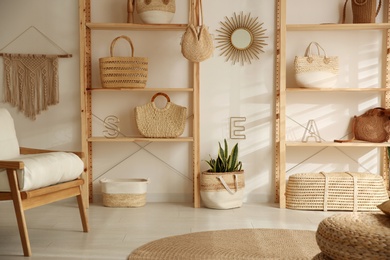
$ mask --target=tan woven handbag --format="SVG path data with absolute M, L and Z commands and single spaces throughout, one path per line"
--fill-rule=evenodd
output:
M 101 58 L 99 59 L 100 71 L 100 75 L 101 79 L 102 87 L 107 88 L 144 88 L 146 85 L 148 74 L 148 58 L 144 57 L 134 57 L 134 47 L 132 42 L 130 38 L 124 35 L 115 38 L 112 42 L 110 48 L 110 57 Z M 124 39 L 129 43 L 132 52 L 131 57 L 121 57 L 113 56 L 113 52 L 115 44 L 119 39 Z
M 146 137 L 159 138 L 172 138 L 180 136 L 183 132 L 185 127 L 185 123 L 187 111 L 187 108 L 175 104 L 171 102 L 169 97 L 167 94 L 159 92 L 154 95 L 149 103 L 141 106 L 136 106 L 135 111 L 136 121 L 137 127 L 141 134 Z M 158 108 L 154 102 L 155 98 L 160 95 L 164 96 L 167 100 L 167 105 L 163 108 Z
M 212 36 L 210 34 L 206 25 L 203 24 L 203 17 L 202 2 L 203 1 L 199 0 L 197 8 L 199 10 L 201 25 L 196 27 L 195 19 L 192 14 L 193 14 L 192 8 L 190 5 L 189 18 L 189 23 L 185 33 L 182 37 L 181 47 L 181 51 L 184 57 L 189 60 L 193 62 L 201 62 L 211 57 L 213 53 L 214 49 Z
M 375 23 L 375 19 L 379 12 L 383 1 L 379 0 L 378 8 L 377 6 L 376 8 L 376 0 L 352 0 L 353 23 Z M 346 10 L 347 4 L 349 0 L 346 0 L 343 11 L 343 18 L 342 23 L 345 23 L 346 15 Z
M 311 42 L 306 49 L 305 56 L 296 56 L 294 62 L 295 72 L 295 76 L 297 84 L 301 87 L 314 88 L 332 88 L 336 86 L 339 67 L 338 56 L 328 56 L 323 48 L 316 42 Z M 313 54 L 311 48 L 314 44 L 317 48 L 317 55 Z
M 389 138 L 390 128 L 390 109 L 380 108 L 382 107 L 377 107 L 369 110 L 363 114 L 359 116 L 354 116 L 353 120 L 352 125 L 353 138 L 349 140 L 335 140 L 335 142 L 347 142 L 355 140 L 365 141 L 370 142 L 376 143 L 387 142 Z

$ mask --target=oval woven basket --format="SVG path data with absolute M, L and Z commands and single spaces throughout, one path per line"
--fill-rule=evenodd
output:
M 110 57 L 99 58 L 99 60 L 101 83 L 103 88 L 144 88 L 146 85 L 148 74 L 148 58 L 144 57 L 134 57 L 134 47 L 132 42 L 130 38 L 126 36 L 122 35 L 115 38 L 112 42 L 110 48 Z M 124 39 L 129 43 L 132 52 L 131 57 L 123 57 L 113 56 L 113 52 L 115 44 L 119 39 Z

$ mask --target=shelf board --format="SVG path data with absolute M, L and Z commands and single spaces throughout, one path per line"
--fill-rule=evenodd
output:
M 87 91 L 100 92 L 110 92 L 121 91 L 140 92 L 192 92 L 194 91 L 193 88 L 88 88 Z
M 362 24 L 287 24 L 286 26 L 286 30 L 289 31 L 316 31 L 337 30 L 371 30 L 390 29 L 390 23 L 366 23 Z
M 315 142 L 309 142 L 303 143 L 305 142 L 299 142 L 287 141 L 286 144 L 287 147 L 373 147 L 371 148 L 380 147 L 386 147 L 390 146 L 390 143 L 387 142 L 383 143 L 373 143 L 361 141 L 346 142 L 342 143 L 332 142 L 319 142 L 321 143 Z
M 193 142 L 193 137 L 187 137 L 167 138 L 156 138 L 136 137 L 119 137 L 115 138 L 95 137 L 89 137 L 88 140 L 90 142 Z
M 286 88 L 286 91 L 289 92 L 383 92 L 390 91 L 390 88 Z
M 139 30 L 146 31 L 151 30 L 151 31 L 155 30 L 178 31 L 183 31 L 187 28 L 187 24 L 142 24 L 122 23 L 87 23 L 86 26 L 91 29 L 94 30 Z

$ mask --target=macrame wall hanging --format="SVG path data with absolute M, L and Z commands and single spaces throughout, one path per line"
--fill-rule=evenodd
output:
M 3 81 L 4 85 L 3 95 L 4 101 L 9 103 L 23 113 L 28 118 L 35 120 L 37 115 L 42 111 L 48 109 L 48 106 L 54 105 L 59 103 L 59 86 L 58 63 L 58 58 L 62 57 L 67 58 L 73 56 L 69 54 L 54 55 L 50 54 L 26 54 L 4 53 L 0 53 L 0 56 L 3 56 L 4 68 L 4 77 Z M 66 52 L 35 27 L 31 26 L 0 50 L 1 51 L 14 42 L 21 36 L 29 30 L 34 29 L 53 45 L 57 48 L 66 53 Z

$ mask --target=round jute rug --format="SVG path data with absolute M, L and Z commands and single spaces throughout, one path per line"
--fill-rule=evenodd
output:
M 233 229 L 231 230 L 226 230 L 199 232 L 169 237 L 153 241 L 142 246 L 134 250 L 129 257 L 129 260 L 147 259 L 150 260 L 157 259 L 161 260 L 184 259 L 195 259 L 199 260 L 204 259 L 212 260 L 225 259 L 310 259 L 321 252 L 316 243 L 315 231 L 299 230 L 275 229 Z

